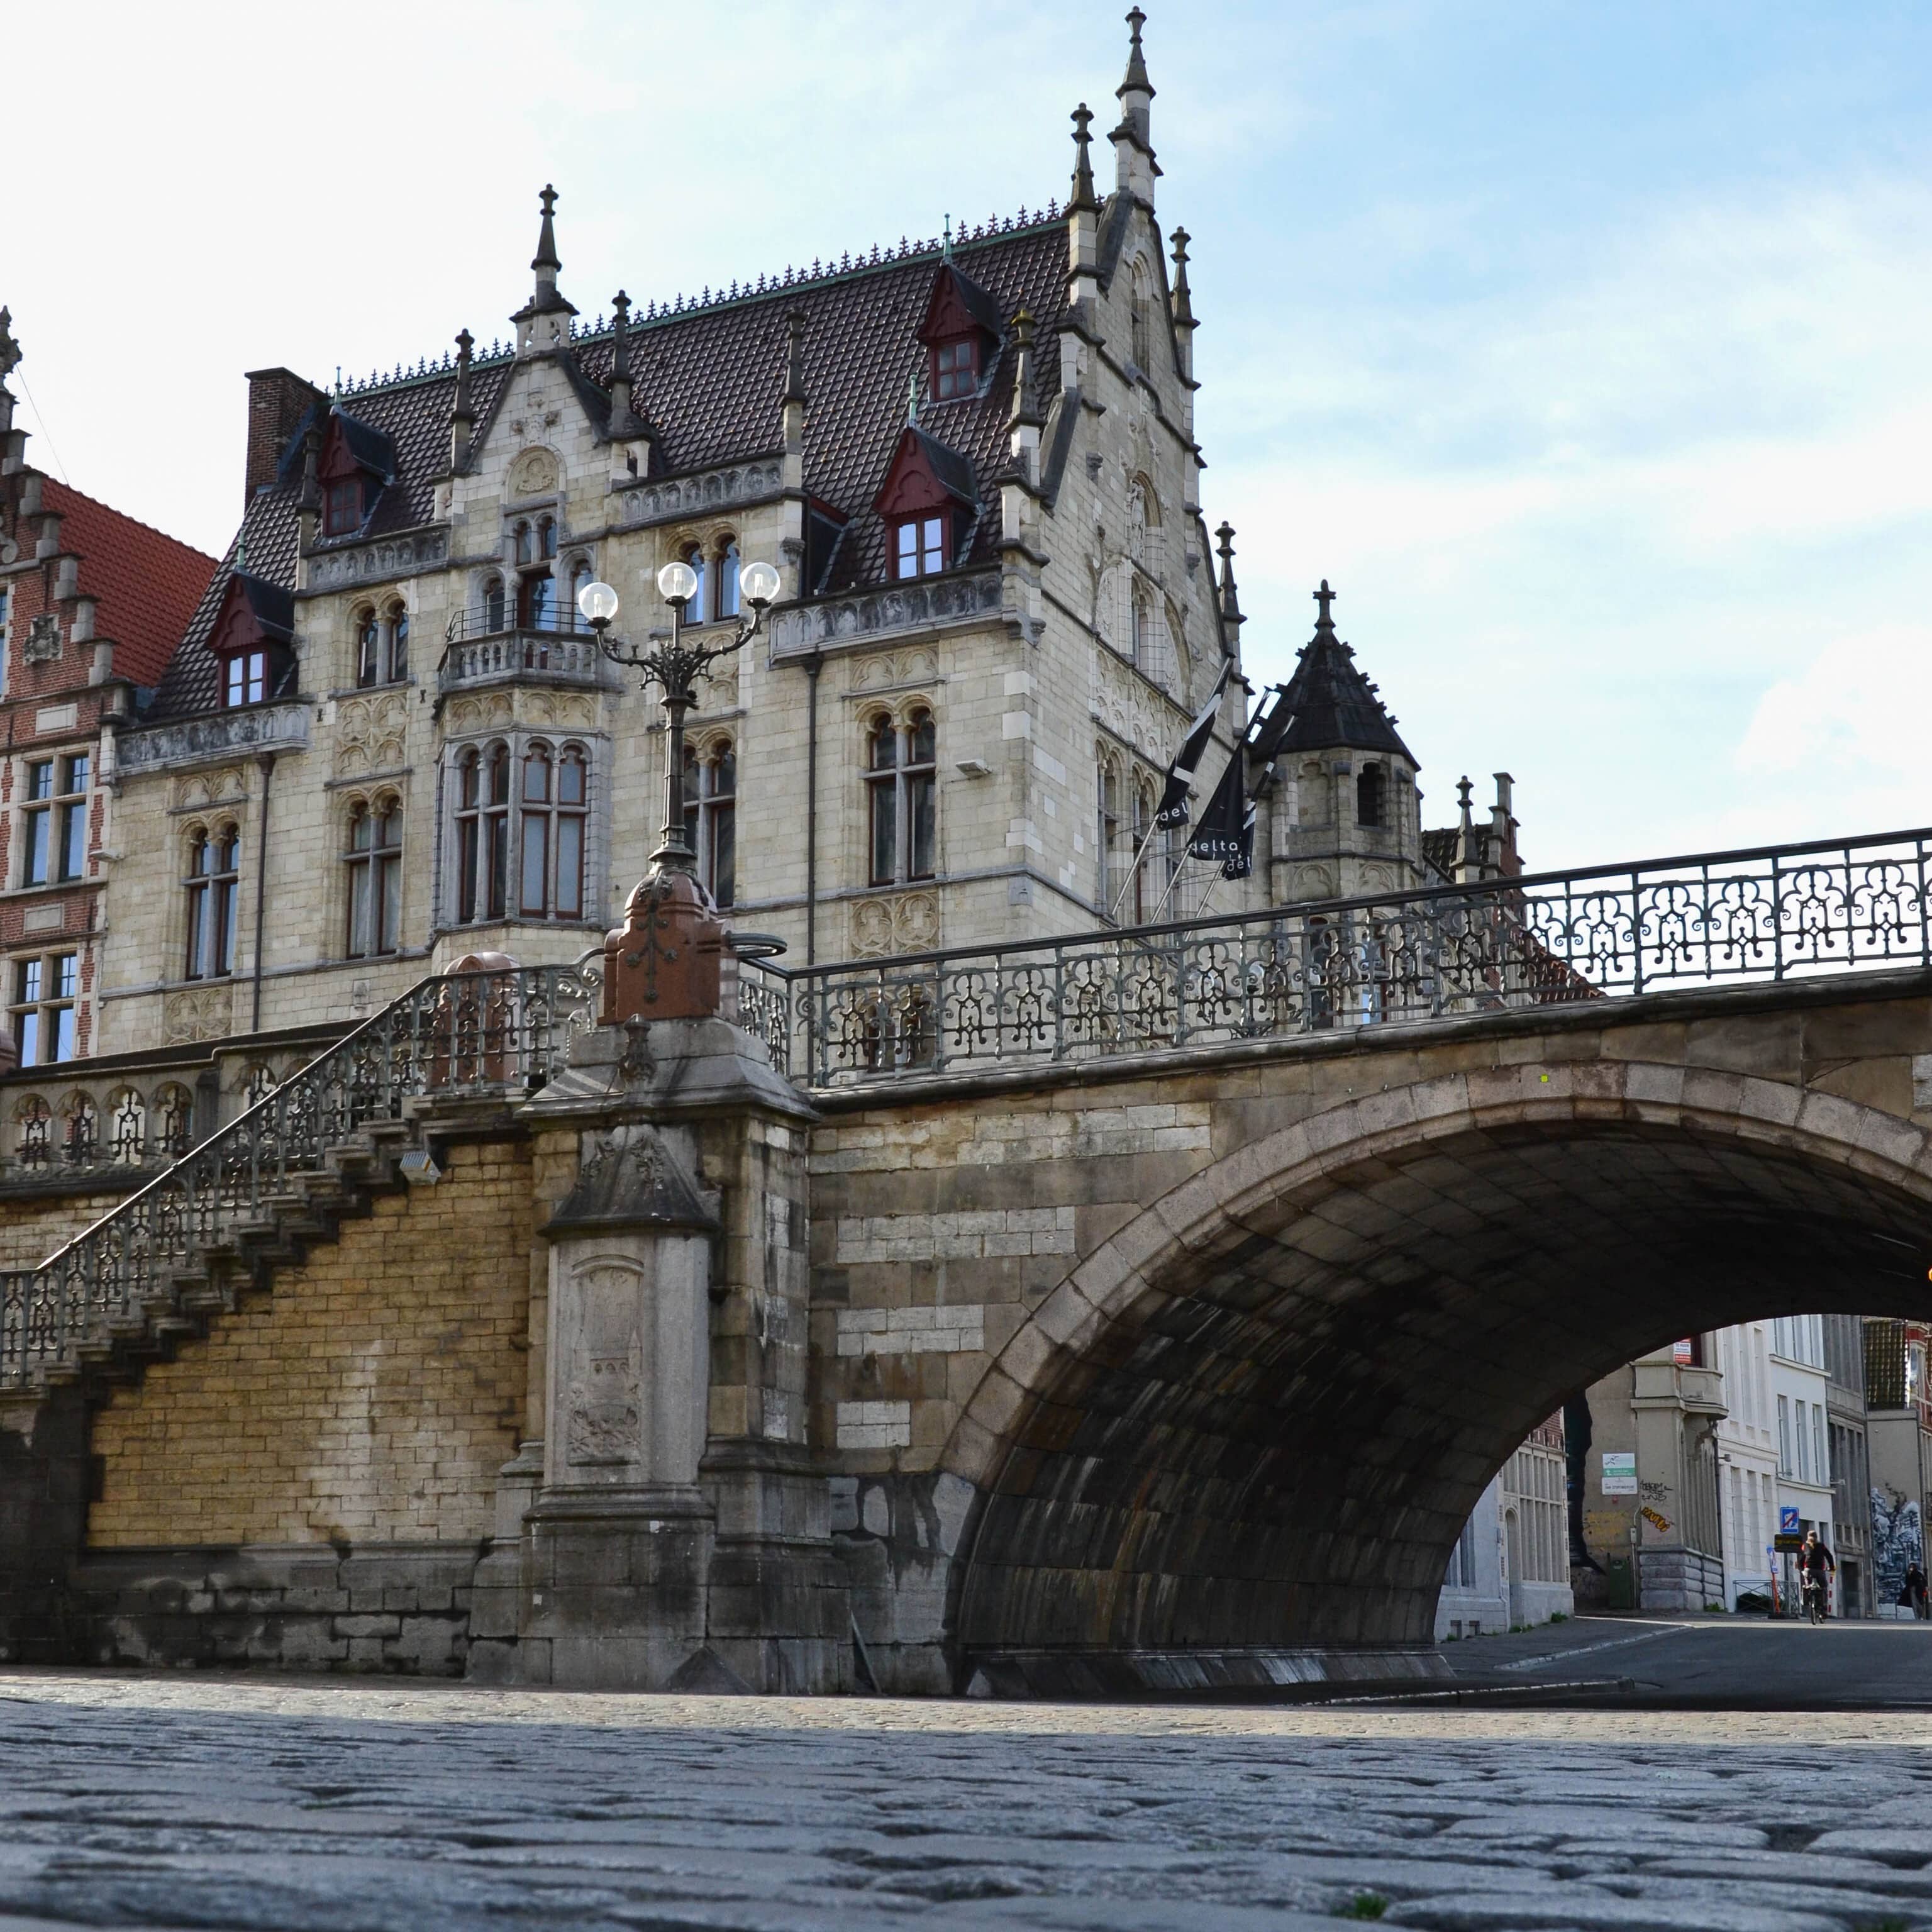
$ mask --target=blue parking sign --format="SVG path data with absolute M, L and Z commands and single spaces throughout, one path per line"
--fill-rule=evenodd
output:
M 1796 1533 L 1799 1530 L 1799 1509 L 1795 1506 L 1779 1506 L 1779 1527 L 1781 1533 Z

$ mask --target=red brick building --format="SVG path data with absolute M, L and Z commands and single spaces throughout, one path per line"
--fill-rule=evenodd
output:
M 131 712 L 137 692 L 157 685 L 214 572 L 215 560 L 45 476 L 30 465 L 7 380 L 21 358 L 7 310 L 0 308 L 0 992 L 8 1008 L 0 1064 L 37 1064 L 88 1055 L 96 1034 L 95 935 L 102 927 L 102 890 L 113 855 L 110 790 L 113 736 L 106 723 Z

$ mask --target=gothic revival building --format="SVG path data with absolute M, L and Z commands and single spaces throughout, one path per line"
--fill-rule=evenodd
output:
M 1074 113 L 1075 166 L 1066 206 L 638 310 L 621 291 L 594 324 L 564 294 L 554 190 L 544 190 L 530 289 L 506 339 L 327 394 L 284 368 L 252 371 L 242 526 L 217 569 L 156 561 L 139 632 L 74 664 L 86 692 L 37 710 L 40 731 L 106 734 L 92 758 L 61 744 L 10 763 L 9 884 L 36 884 L 33 843 L 112 776 L 116 877 L 141 884 L 100 920 L 78 895 L 8 918 L 89 921 L 100 937 L 10 982 L 22 1012 L 75 967 L 77 1004 L 20 1023 L 34 1061 L 52 1028 L 74 1053 L 154 1054 L 342 1025 L 472 952 L 562 964 L 596 946 L 646 864 L 662 818 L 665 739 L 657 701 L 599 652 L 576 599 L 596 579 L 620 593 L 616 632 L 638 644 L 669 622 L 656 575 L 681 560 L 698 581 L 684 622 L 716 638 L 740 621 L 740 572 L 757 560 L 781 573 L 770 622 L 699 694 L 682 778 L 704 884 L 737 926 L 777 934 L 796 962 L 919 951 L 1190 915 L 1217 868 L 1185 861 L 1186 830 L 1153 827 L 1164 768 L 1194 714 L 1227 676 L 1198 792 L 1239 757 L 1260 818 L 1252 876 L 1214 888 L 1216 910 L 1378 892 L 1516 868 L 1506 778 L 1490 822 L 1424 833 L 1414 758 L 1334 626 L 1325 583 L 1316 632 L 1289 685 L 1260 706 L 1242 673 L 1232 530 L 1202 512 L 1186 233 L 1159 225 L 1149 80 L 1136 10 L 1105 196 L 1095 182 L 1088 109 Z M 15 512 L 59 586 L 58 488 L 26 470 L 15 439 Z M 91 634 L 82 596 L 68 630 L 84 646 Z

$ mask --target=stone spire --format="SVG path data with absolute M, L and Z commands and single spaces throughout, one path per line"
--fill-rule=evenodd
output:
M 312 422 L 304 431 L 302 441 L 302 470 L 296 506 L 299 554 L 306 554 L 312 547 L 319 533 L 322 500 L 319 476 L 319 462 L 322 436 L 320 428 Z
M 1069 212 L 1080 209 L 1096 210 L 1098 205 L 1090 161 L 1090 124 L 1094 116 L 1084 100 L 1078 105 L 1070 117 L 1076 126 L 1072 138 L 1076 146 L 1076 159 L 1068 205 Z
M 15 400 L 6 386 L 8 379 L 22 358 L 22 351 L 12 332 L 10 310 L 0 305 L 0 438 L 9 438 L 12 433 L 12 417 Z M 11 458 L 16 454 L 7 445 L 0 442 L 0 458 Z
M 1192 337 L 1197 324 L 1191 303 L 1191 292 L 1187 270 L 1189 236 L 1184 227 L 1177 226 L 1172 235 L 1172 257 L 1174 269 L 1171 296 L 1171 314 L 1184 380 L 1192 382 L 1193 363 Z
M 614 435 L 620 422 L 627 422 L 632 413 L 632 380 L 628 363 L 627 322 L 631 303 L 626 291 L 620 288 L 612 299 L 612 368 L 609 386 L 611 424 Z
M 1007 422 L 1016 457 L 1018 456 L 1022 430 L 1031 430 L 1030 445 L 1036 450 L 1044 418 L 1039 406 L 1034 381 L 1034 350 L 1035 318 L 1024 304 L 1013 315 L 1011 326 L 1016 349 L 1013 398 Z
M 471 368 L 474 339 L 466 327 L 457 335 L 456 382 L 449 419 L 450 467 L 454 473 L 466 467 L 475 419 L 471 385 Z
M 531 299 L 511 318 L 518 328 L 518 353 L 521 356 L 554 350 L 566 346 L 568 340 L 568 320 L 578 312 L 561 294 L 557 286 L 557 274 L 561 266 L 556 243 L 553 211 L 559 195 L 548 184 L 539 194 L 542 209 L 538 248 L 531 264 L 536 278 Z
M 781 400 L 784 494 L 781 550 L 788 580 L 784 594 L 796 596 L 806 595 L 808 500 L 804 484 L 803 442 L 808 406 L 804 361 L 806 316 L 802 310 L 794 308 L 786 316 L 787 340 L 784 386 Z
M 1160 172 L 1150 142 L 1150 104 L 1155 92 L 1149 79 L 1142 52 L 1141 33 L 1146 16 L 1137 5 L 1125 16 L 1130 30 L 1130 50 L 1125 75 L 1116 94 L 1121 104 L 1122 120 L 1110 136 L 1115 152 L 1118 188 L 1151 206 L 1154 200 L 1154 182 Z
M 802 310 L 794 310 L 787 315 L 786 386 L 782 400 L 787 406 L 795 404 L 802 410 L 808 402 L 805 387 L 803 355 L 806 318 Z

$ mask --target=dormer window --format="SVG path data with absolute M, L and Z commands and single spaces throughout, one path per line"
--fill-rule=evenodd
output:
M 263 649 L 238 650 L 229 655 L 226 661 L 224 702 L 225 708 L 236 708 L 263 701 L 266 695 L 267 653 Z
M 942 343 L 933 349 L 931 387 L 934 401 L 944 401 L 972 395 L 979 383 L 979 340 L 976 334 Z
M 335 536 L 350 533 L 359 528 L 364 514 L 363 482 L 358 476 L 330 483 L 326 495 L 323 525 L 324 535 Z
M 947 567 L 949 546 L 946 541 L 946 518 L 943 513 L 907 518 L 897 524 L 895 535 L 895 575 L 900 579 L 914 578 L 941 572 Z

